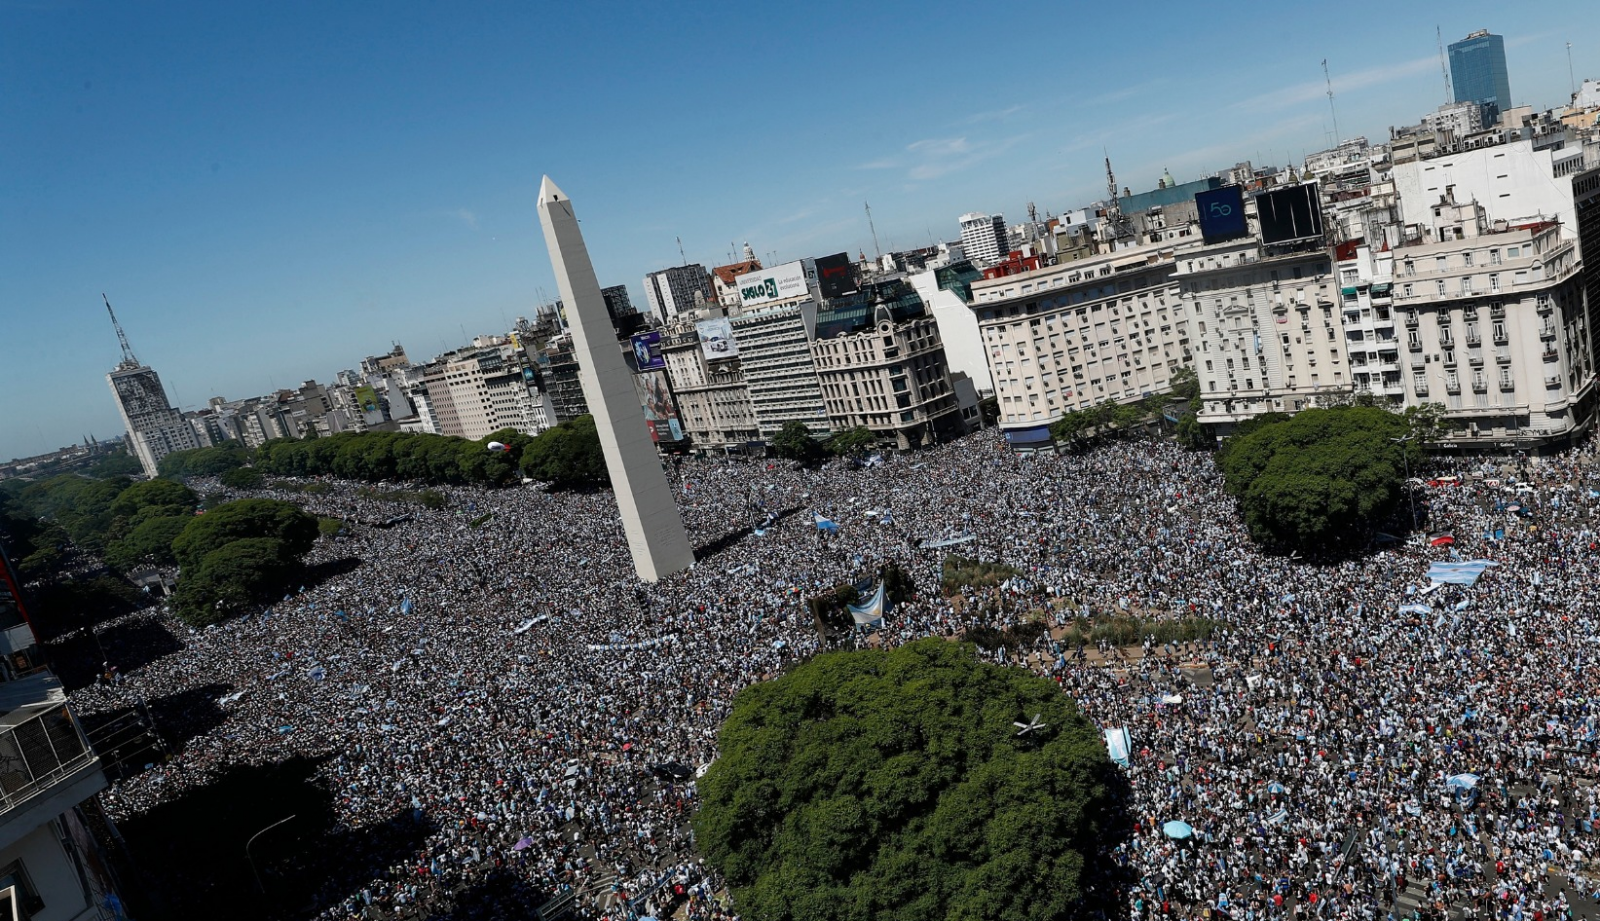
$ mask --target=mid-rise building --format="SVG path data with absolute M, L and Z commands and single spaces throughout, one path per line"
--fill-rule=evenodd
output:
M 1432 207 L 1447 196 L 1458 202 L 1477 201 L 1485 209 L 1490 220 L 1520 225 L 1545 219 L 1558 219 L 1569 239 L 1576 239 L 1577 224 L 1569 178 L 1586 165 L 1583 147 L 1546 146 L 1529 138 L 1469 148 L 1393 165 L 1393 177 L 1404 224 L 1433 228 Z
M 981 332 L 998 405 L 1000 425 L 1012 446 L 1029 451 L 1050 443 L 1049 426 L 1064 414 L 1108 401 L 1129 402 L 1170 389 L 1172 373 L 1190 361 L 1190 322 L 1178 298 L 1173 247 L 1149 243 L 1026 273 L 972 283 L 972 309 Z
M 1492 125 L 1498 123 L 1501 113 L 1512 106 L 1503 37 L 1484 30 L 1477 30 L 1463 39 L 1448 46 L 1453 95 L 1456 102 L 1473 102 L 1482 107 L 1482 119 L 1485 124 Z
M 981 269 L 997 261 L 1009 251 L 1007 228 L 1002 214 L 991 215 L 973 212 L 962 215 L 959 220 L 962 243 L 965 257 Z
M 840 431 L 864 426 L 882 441 L 893 441 L 901 450 L 935 443 L 959 436 L 964 428 L 936 320 L 926 315 L 898 322 L 887 307 L 878 306 L 871 321 L 859 329 L 812 342 L 819 384 L 831 426 Z
M 789 421 L 801 421 L 815 433 L 828 431 L 828 415 L 818 382 L 810 343 L 815 334 L 817 309 L 815 304 L 807 299 L 757 308 L 729 318 L 733 338 L 750 398 L 759 439 L 769 440 Z
M 662 335 L 661 350 L 667 375 L 676 398 L 680 421 L 686 435 L 696 446 L 706 449 L 740 448 L 760 439 L 748 386 L 745 381 L 741 359 L 737 357 L 709 360 L 692 323 L 679 323 Z

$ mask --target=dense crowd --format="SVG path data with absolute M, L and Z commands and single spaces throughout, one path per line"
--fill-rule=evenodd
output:
M 265 612 L 183 635 L 183 648 L 72 695 L 84 714 L 206 685 L 225 685 L 222 723 L 188 739 L 171 760 L 117 783 L 105 798 L 114 817 L 134 816 L 212 779 L 224 766 L 315 754 L 346 829 L 409 815 L 429 822 L 426 844 L 357 889 L 325 892 L 317 910 L 324 919 L 422 917 L 454 907 L 456 895 L 492 878 L 526 908 L 567 891 L 589 917 L 678 909 L 688 918 L 732 917 L 716 876 L 695 857 L 688 826 L 695 795 L 692 772 L 716 758 L 715 734 L 736 692 L 820 648 L 806 599 L 897 561 L 920 590 L 864 642 L 893 644 L 1042 616 L 1061 629 L 1082 615 L 1205 616 L 1224 625 L 1208 643 L 1068 650 L 1046 636 L 1014 660 L 1055 678 L 1099 727 L 1128 729 L 1135 828 L 1116 853 L 1137 879 L 1123 912 L 1142 918 L 1382 918 L 1410 913 L 1509 919 L 1600 916 L 1589 859 L 1596 816 L 1596 587 L 1600 583 L 1593 448 L 1554 458 L 1459 462 L 1457 485 L 1418 486 L 1432 528 L 1452 530 L 1454 544 L 1399 543 L 1335 564 L 1264 555 L 1249 543 L 1209 457 L 1151 441 L 1109 444 L 1079 456 L 1017 457 L 987 433 L 876 465 L 800 469 L 761 459 L 690 460 L 671 467 L 670 480 L 694 544 L 720 547 L 692 569 L 649 586 L 635 580 L 611 494 L 447 489 L 449 504 L 386 527 L 353 526 L 314 551 L 314 561 L 354 556 L 362 565 L 295 593 Z M 942 596 L 939 564 L 951 550 L 1018 569 L 1006 586 Z M 385 522 L 395 508 L 345 483 L 322 494 L 281 493 L 320 515 Z M 1430 561 L 1492 559 L 1477 586 L 1433 588 L 1425 576 Z M 813 513 L 839 523 L 836 533 L 817 529 Z

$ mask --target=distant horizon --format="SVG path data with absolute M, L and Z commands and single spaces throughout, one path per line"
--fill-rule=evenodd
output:
M 838 252 L 874 252 L 867 202 L 883 252 L 959 239 L 958 216 L 977 210 L 1020 224 L 1030 202 L 1055 215 L 1105 198 L 1104 156 L 1110 154 L 1119 185 L 1146 192 L 1165 171 L 1184 183 L 1243 162 L 1282 168 L 1358 135 L 1384 143 L 1390 127 L 1414 124 L 1446 100 L 1436 28 L 1447 45 L 1482 27 L 1505 38 L 1513 101 L 1542 110 L 1566 103 L 1572 83 L 1600 75 L 1600 28 L 1576 0 L 1507 11 L 1489 3 L 1347 5 L 1345 21 L 1382 23 L 1381 30 L 1322 30 L 1313 11 L 1278 10 L 1266 25 L 1253 4 L 1157 5 L 1139 17 L 1136 38 L 1116 11 L 1027 6 L 983 25 L 912 5 L 808 7 L 806 16 L 732 5 L 683 11 L 639 4 L 600 18 L 581 10 L 492 5 L 469 15 L 428 7 L 373 10 L 299 5 L 250 10 L 182 2 L 156 13 L 90 0 L 71 4 L 8 3 L 0 70 L 19 91 L 0 99 L 0 112 L 19 142 L 0 149 L 0 269 L 9 280 L 8 337 L 15 345 L 0 369 L 0 457 L 31 457 L 122 429 L 106 378 L 121 353 L 99 297 L 106 291 L 140 361 L 158 371 L 173 402 L 184 410 L 331 378 L 400 341 L 416 361 L 509 327 L 557 294 L 533 205 L 540 177 L 548 173 L 574 197 L 602 286 L 621 284 L 644 313 L 643 275 L 686 260 L 711 267 L 737 261 L 746 241 L 764 266 Z M 1335 138 L 1322 60 L 1327 59 L 1342 138 Z M 1034 49 L 1019 54 L 1013 23 L 1026 23 Z

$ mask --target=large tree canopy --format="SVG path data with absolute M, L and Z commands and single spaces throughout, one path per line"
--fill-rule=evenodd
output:
M 521 466 L 525 476 L 560 487 L 576 487 L 607 484 L 610 478 L 592 415 L 584 415 L 546 430 L 521 449 Z
M 190 573 L 196 572 L 207 555 L 233 541 L 252 538 L 270 538 L 283 542 L 286 552 L 297 558 L 310 551 L 318 536 L 317 519 L 291 503 L 266 499 L 247 499 L 223 504 L 201 516 L 192 519 L 174 542 L 172 549 L 177 562 Z
M 1273 547 L 1317 553 L 1365 545 L 1378 525 L 1394 510 L 1402 494 L 1406 457 L 1412 465 L 1422 460 L 1417 440 L 1396 441 L 1413 433 L 1409 419 L 1376 407 L 1348 406 L 1303 411 L 1291 417 L 1275 419 L 1227 440 L 1216 459 L 1226 479 L 1226 490 L 1239 499 L 1241 511 L 1254 540 Z
M 703 853 L 727 878 L 741 916 L 761 921 L 856 919 L 995 921 L 1043 921 L 1087 916 L 1094 905 L 1113 909 L 1121 901 L 1108 851 L 1126 834 L 1125 781 L 1107 757 L 1100 735 L 1053 683 L 1020 670 L 979 663 L 971 645 L 929 639 L 894 649 L 823 653 L 776 679 L 741 691 L 720 736 L 720 756 L 700 782 L 702 804 L 693 824 Z M 1013 724 L 1037 715 L 1045 727 L 1020 736 Z

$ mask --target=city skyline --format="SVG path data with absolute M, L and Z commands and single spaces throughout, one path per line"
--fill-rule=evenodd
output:
M 1144 192 L 1165 169 L 1184 182 L 1247 159 L 1281 167 L 1330 144 L 1332 123 L 1320 61 L 1328 58 L 1342 133 L 1381 139 L 1445 101 L 1433 27 L 1450 43 L 1481 27 L 1504 36 L 1517 104 L 1561 105 L 1569 88 L 1564 45 L 1571 41 L 1577 79 L 1600 75 L 1596 33 L 1572 3 L 1544 5 L 1515 23 L 1487 3 L 1414 10 L 1359 5 L 1387 28 L 1327 36 L 1289 20 L 1242 28 L 1214 10 L 1204 18 L 1174 4 L 1130 39 L 1102 12 L 1043 21 L 1071 46 L 1039 55 L 1037 69 L 1057 76 L 1058 96 L 1043 97 L 1008 35 L 987 35 L 910 6 L 847 18 L 823 7 L 805 24 L 753 10 L 683 17 L 648 8 L 605 23 L 505 11 L 469 24 L 412 9 L 379 22 L 353 10 L 281 12 L 266 20 L 202 6 L 148 19 L 108 5 L 7 7 L 5 73 L 27 90 L 0 103 L 22 142 L 5 151 L 5 276 L 13 281 L 0 458 L 32 455 L 120 428 L 103 380 L 119 350 L 97 298 L 108 290 L 142 360 L 161 374 L 182 409 L 327 378 L 400 340 L 419 358 L 506 327 L 557 291 L 541 250 L 534 205 L 540 172 L 558 173 L 584 202 L 601 285 L 625 284 L 640 305 L 644 273 L 678 263 L 678 237 L 690 262 L 733 262 L 746 241 L 763 261 L 874 248 L 861 203 L 869 201 L 884 250 L 959 238 L 958 215 L 979 210 L 1019 221 L 1028 200 L 1054 214 L 1104 197 L 1103 150 L 1111 153 L 1120 184 Z M 572 141 L 554 141 L 522 126 L 554 116 L 570 120 Z M 1193 50 L 1209 41 L 1227 47 L 1232 69 L 1209 71 Z M 925 55 L 941 47 L 969 66 L 941 80 Z M 566 35 L 575 50 L 551 54 L 539 34 Z M 1011 65 L 981 69 L 970 65 L 992 55 Z

